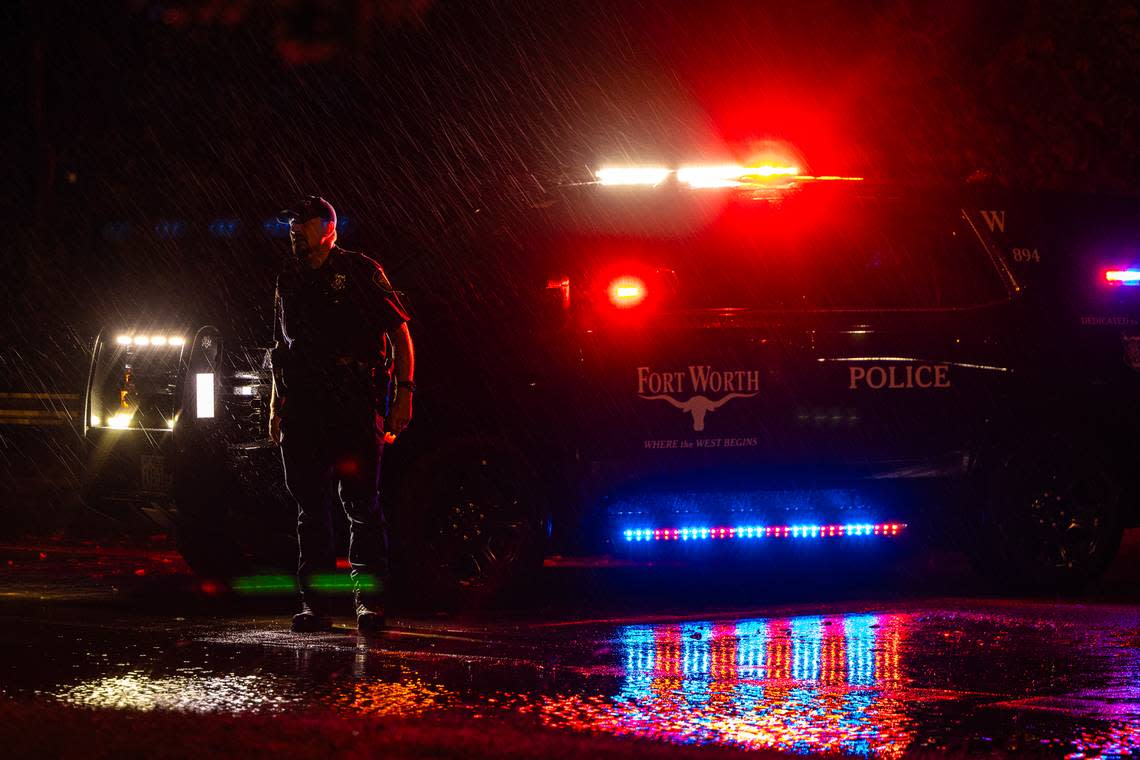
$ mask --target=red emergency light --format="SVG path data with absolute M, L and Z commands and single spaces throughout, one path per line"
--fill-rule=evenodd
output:
M 620 309 L 632 308 L 642 303 L 648 294 L 644 281 L 639 278 L 631 276 L 622 276 L 611 281 L 608 288 L 609 297 L 612 304 Z

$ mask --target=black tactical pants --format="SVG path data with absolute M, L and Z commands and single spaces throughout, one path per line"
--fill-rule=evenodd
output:
M 347 515 L 349 531 L 349 558 L 353 588 L 358 602 L 382 608 L 382 594 L 388 570 L 387 528 L 378 494 L 382 446 L 376 437 L 374 411 L 361 405 L 354 411 L 339 405 L 329 405 L 327 396 L 323 404 L 309 404 L 291 397 L 282 416 L 282 453 L 287 487 L 298 504 L 298 537 L 299 547 L 298 580 L 303 599 L 324 615 L 328 613 L 330 584 L 326 581 L 335 573 L 336 552 L 333 521 L 338 501 Z

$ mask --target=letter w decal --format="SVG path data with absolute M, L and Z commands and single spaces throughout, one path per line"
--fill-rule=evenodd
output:
M 1005 230 L 1006 210 L 981 210 L 980 212 L 990 231 L 994 232 L 995 228 L 1003 234 Z

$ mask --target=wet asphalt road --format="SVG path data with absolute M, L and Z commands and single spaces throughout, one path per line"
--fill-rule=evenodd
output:
M 965 581 L 954 575 L 866 586 L 866 578 L 822 593 L 825 583 L 805 584 L 806 592 L 734 591 L 684 580 L 691 571 L 565 571 L 546 586 L 553 603 L 511 611 L 476 614 L 396 613 L 391 632 L 371 638 L 359 637 L 343 617 L 330 635 L 296 635 L 286 629 L 291 599 L 220 596 L 206 593 L 163 546 L 117 548 L 0 546 L 0 688 L 5 698 L 26 703 L 201 714 L 321 714 L 335 720 L 362 716 L 507 721 L 516 726 L 658 739 L 667 742 L 891 757 L 922 749 L 975 753 L 1026 751 L 1057 757 L 1140 752 L 1140 609 L 1129 577 L 1080 600 L 1032 600 L 940 595 Z M 618 590 L 630 583 L 641 584 L 632 595 Z

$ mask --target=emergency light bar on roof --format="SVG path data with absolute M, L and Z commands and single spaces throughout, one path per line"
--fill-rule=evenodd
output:
M 863 181 L 863 177 L 847 177 L 831 175 L 803 175 L 799 167 L 766 164 L 752 167 L 731 164 L 686 166 L 675 170 L 662 167 L 604 167 L 594 172 L 600 186 L 657 186 L 673 175 L 679 183 L 692 188 L 721 188 L 766 186 L 781 183 L 828 181 Z
M 717 166 L 691 166 L 678 169 L 676 175 L 679 182 L 694 188 L 708 188 L 735 187 L 753 181 L 767 181 L 783 178 L 794 178 L 800 176 L 800 168 L 792 166 L 765 166 L 750 168 L 734 165 L 721 165 Z
M 604 185 L 643 185 L 656 186 L 666 179 L 672 173 L 671 169 L 656 167 L 615 167 L 598 169 L 595 173 L 600 183 Z
M 1131 286 L 1135 286 L 1140 285 L 1140 269 L 1134 268 L 1129 269 L 1111 270 L 1105 271 L 1105 277 L 1106 281 L 1112 284 L 1117 284 Z

